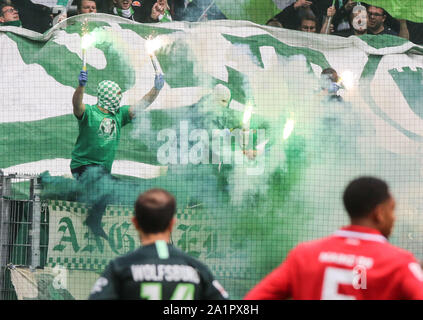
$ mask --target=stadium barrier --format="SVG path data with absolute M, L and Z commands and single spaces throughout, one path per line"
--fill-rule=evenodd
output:
M 46 232 L 42 232 L 48 225 L 48 215 L 46 203 L 40 200 L 40 184 L 38 176 L 13 174 L 5 175 L 0 171 L 0 268 L 0 300 L 10 300 L 16 298 L 11 282 L 9 271 L 16 265 L 25 265 L 32 269 L 39 268 L 43 266 L 45 262 L 45 256 L 47 245 Z M 17 182 L 23 185 L 23 188 L 28 188 L 29 193 L 29 197 L 26 199 L 19 195 L 19 189 L 15 190 L 12 186 L 12 182 Z

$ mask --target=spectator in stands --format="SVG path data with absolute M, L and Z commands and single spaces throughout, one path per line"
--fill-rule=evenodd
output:
M 350 15 L 354 6 L 358 5 L 357 4 L 354 0 L 347 0 L 347 1 L 343 3 L 342 7 L 337 10 L 334 17 L 333 18 L 333 22 L 335 22 L 337 26 L 336 25 L 335 32 L 337 32 L 342 31 L 350 29 Z
M 114 4 L 109 13 L 121 16 L 138 22 L 147 23 L 165 22 L 172 21 L 170 10 L 167 0 L 145 0 L 141 2 L 140 1 L 124 0 L 113 0 Z
M 273 19 L 269 20 L 266 24 L 266 25 L 276 27 L 283 28 L 283 26 L 279 21 L 275 19 Z
M 327 9 L 332 6 L 332 0 L 298 0 L 293 3 L 285 8 L 278 14 L 274 17 L 268 21 L 276 20 L 286 28 L 296 30 L 300 28 L 302 18 L 306 15 L 311 15 L 310 10 L 316 18 L 318 25 L 321 25 L 323 20 L 323 16 L 327 14 Z M 335 9 L 341 9 L 341 2 L 337 0 L 335 2 Z M 340 21 L 339 22 L 335 15 L 332 22 L 336 28 Z M 321 31 L 317 28 L 317 32 Z
M 408 22 L 404 20 L 398 20 L 389 15 L 383 8 L 372 6 L 362 2 L 361 5 L 367 8 L 367 29 L 363 30 L 365 19 L 359 18 L 359 14 L 354 14 L 353 10 L 357 3 L 349 0 L 340 11 L 335 14 L 334 20 L 343 19 L 344 16 L 348 15 L 350 28 L 343 30 L 338 29 L 335 35 L 346 36 L 354 35 L 371 34 L 380 35 L 385 34 L 396 35 L 409 40 L 410 37 L 407 25 Z M 357 21 L 361 20 L 361 24 Z
M 155 2 L 154 0 L 148 0 L 140 2 L 141 1 L 123 0 L 113 0 L 113 6 L 109 13 L 123 17 L 137 22 L 154 22 L 155 19 L 151 16 L 153 6 Z
M 300 26 L 299 29 L 300 31 L 312 33 L 318 33 L 318 22 L 317 20 L 312 13 L 311 14 L 304 16 L 301 20 Z
M 97 13 L 97 5 L 96 0 L 78 0 L 77 3 L 77 12 L 78 14 L 93 13 Z
M 353 35 L 358 36 L 362 35 L 367 34 L 367 30 L 368 18 L 367 10 L 363 6 L 362 10 L 352 10 L 350 11 L 349 22 L 350 28 L 342 31 L 336 32 L 334 34 L 339 36 L 348 37 Z
M 18 11 L 13 5 L 7 4 L 1 4 L 0 7 L 1 12 L 0 13 L 0 26 L 13 26 L 22 27 L 22 24 L 20 20 Z
M 174 196 L 162 189 L 150 189 L 139 196 L 134 205 L 134 215 L 132 222 L 139 235 L 142 246 L 127 254 L 111 261 L 99 279 L 95 283 L 89 296 L 89 300 L 223 300 L 228 298 L 228 294 L 215 278 L 207 266 L 169 243 L 172 230 L 176 224 L 175 214 L 176 210 L 176 202 Z M 153 269 L 153 273 L 147 271 Z
M 381 35 L 385 34 L 394 35 L 404 38 L 408 40 L 410 38 L 406 20 L 397 20 L 389 16 L 390 18 L 390 23 L 394 24 L 399 22 L 399 31 L 398 33 L 390 28 L 385 23 L 387 19 L 388 15 L 386 11 L 382 8 L 374 6 L 369 6 L 367 10 L 369 18 L 368 25 L 368 33 L 375 35 Z
M 172 17 L 170 12 L 170 8 L 168 4 L 167 0 L 157 0 L 157 1 L 153 6 L 151 10 L 150 19 L 152 20 L 149 22 L 168 22 L 172 21 Z
M 368 32 L 369 34 L 378 35 L 386 34 L 393 35 L 398 35 L 398 33 L 397 33 L 390 28 L 385 25 L 386 15 L 385 9 L 374 6 L 369 6 L 367 10 L 368 16 L 369 17 L 368 24 Z
M 342 228 L 331 235 L 325 238 L 300 244 L 290 252 L 284 262 L 260 282 L 246 295 L 244 299 L 267 300 L 273 299 L 318 300 L 352 299 L 371 300 L 401 300 L 423 299 L 423 271 L 412 253 L 389 244 L 387 239 L 391 234 L 395 219 L 395 201 L 390 192 L 388 186 L 383 180 L 372 177 L 361 177 L 349 183 L 343 194 L 343 201 L 350 220 L 350 225 Z

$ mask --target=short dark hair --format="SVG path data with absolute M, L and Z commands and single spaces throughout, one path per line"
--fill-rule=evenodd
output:
M 168 227 L 176 211 L 176 202 L 174 196 L 165 190 L 161 189 L 151 189 L 139 195 L 134 205 L 134 214 L 139 227 L 144 233 L 149 234 L 159 233 L 165 231 Z
M 316 26 L 316 32 L 319 33 L 320 31 L 320 25 L 319 21 L 313 12 L 309 9 L 310 10 L 305 10 L 301 13 L 299 14 L 300 18 L 300 22 L 298 27 L 300 30 L 303 21 L 305 20 L 314 21 Z
M 77 9 L 78 13 L 80 11 L 82 6 L 82 2 L 85 1 L 85 0 L 77 0 L 76 6 L 77 4 Z M 96 3 L 96 7 L 97 5 L 97 0 L 86 0 L 87 1 L 92 1 Z
M 335 69 L 329 67 L 329 68 L 324 69 L 321 73 L 321 75 L 327 75 L 333 82 L 337 82 L 338 80 L 338 75 Z
M 386 17 L 387 13 L 387 12 L 384 8 L 373 5 L 369 5 L 367 8 L 368 11 L 368 8 L 373 7 L 379 9 L 381 9 L 383 13 L 383 15 L 385 15 Z
M 318 23 L 318 19 L 312 14 L 306 14 L 300 18 L 300 23 L 301 25 L 302 21 L 307 20 L 314 21 L 316 23 L 316 27 Z
M 346 188 L 343 195 L 343 200 L 346 211 L 351 219 L 358 218 L 363 218 L 370 214 L 375 207 L 389 199 L 391 197 L 387 183 L 380 179 L 375 177 L 363 176 L 365 177 L 360 177 L 350 182 Z

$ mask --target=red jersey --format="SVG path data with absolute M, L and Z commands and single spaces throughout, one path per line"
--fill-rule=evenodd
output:
M 290 252 L 284 262 L 268 275 L 247 294 L 244 299 L 253 300 L 270 300 L 291 298 L 295 300 L 314 300 L 323 299 L 334 300 L 343 299 L 390 300 L 403 299 L 407 300 L 416 299 L 423 299 L 423 271 L 412 253 L 389 244 L 386 238 L 377 230 L 359 226 L 348 226 L 337 231 L 331 236 L 317 240 L 301 243 Z

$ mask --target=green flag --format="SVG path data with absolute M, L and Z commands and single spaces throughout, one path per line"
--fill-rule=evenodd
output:
M 69 2 L 69 0 L 58 0 L 57 3 L 57 5 L 66 6 L 64 7 L 68 6 Z
M 423 2 L 418 0 L 367 0 L 366 3 L 383 8 L 392 16 L 397 19 L 402 19 L 409 20 L 415 22 L 423 22 Z
M 281 11 L 277 7 L 272 0 L 234 0 L 230 1 L 224 0 L 216 0 L 216 4 L 218 7 L 228 19 L 235 20 L 246 20 L 254 22 L 260 24 L 264 24 L 279 12 Z

